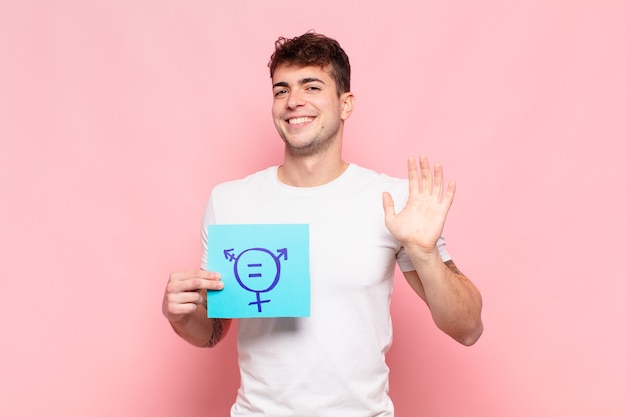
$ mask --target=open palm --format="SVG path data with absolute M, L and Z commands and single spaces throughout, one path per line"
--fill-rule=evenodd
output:
M 396 214 L 393 200 L 390 194 L 386 192 L 383 195 L 383 203 L 385 215 L 385 224 L 394 237 L 400 241 L 404 246 L 413 246 L 425 252 L 435 251 L 437 241 L 442 234 L 447 214 L 453 201 L 456 185 L 454 181 L 450 181 L 444 193 L 443 172 L 442 166 L 436 163 L 432 174 L 427 157 L 422 154 L 419 159 L 420 172 L 418 172 L 416 161 L 412 157 L 408 161 L 409 194 L 407 204 L 400 212 Z

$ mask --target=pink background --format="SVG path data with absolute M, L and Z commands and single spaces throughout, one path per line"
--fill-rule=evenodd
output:
M 458 192 L 445 232 L 454 260 L 483 292 L 485 334 L 474 348 L 463 348 L 435 329 L 425 307 L 398 276 L 393 305 L 396 339 L 390 353 L 391 391 L 399 416 L 559 417 L 563 416 L 625 416 L 626 334 L 624 320 L 626 230 L 623 168 L 626 106 L 626 11 L 621 1 L 412 1 L 392 2 L 319 0 L 311 3 L 230 2 L 142 0 L 62 1 L 4 0 L 0 5 L 0 256 L 1 296 L 0 415 L 61 417 L 148 416 L 226 416 L 238 383 L 234 336 L 212 351 L 193 348 L 174 336 L 159 309 L 168 272 L 200 265 L 199 228 L 204 201 L 213 185 L 280 162 L 283 152 L 270 118 L 271 88 L 266 64 L 277 36 L 294 36 L 311 29 L 339 39 L 351 57 L 357 106 L 346 130 L 345 155 L 349 161 L 404 177 L 406 156 L 426 153 L 458 181 Z

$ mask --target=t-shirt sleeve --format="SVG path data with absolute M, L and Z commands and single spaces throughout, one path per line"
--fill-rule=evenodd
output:
M 403 272 L 411 271 L 415 269 L 409 257 L 404 248 L 401 248 L 397 255 L 397 262 L 400 269 Z M 445 245 L 445 239 L 442 235 L 437 242 L 437 247 L 443 262 L 450 260 L 452 259 L 448 252 Z

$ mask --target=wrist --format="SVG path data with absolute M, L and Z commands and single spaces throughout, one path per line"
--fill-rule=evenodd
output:
M 439 251 L 437 246 L 428 247 L 424 247 L 420 245 L 414 244 L 405 244 L 404 247 L 406 252 L 411 256 L 415 256 L 426 261 L 435 261 L 440 258 Z

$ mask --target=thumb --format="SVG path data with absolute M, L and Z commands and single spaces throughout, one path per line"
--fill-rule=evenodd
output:
M 395 208 L 393 199 L 391 195 L 387 192 L 383 192 L 383 205 L 385 216 L 386 218 L 395 215 Z

